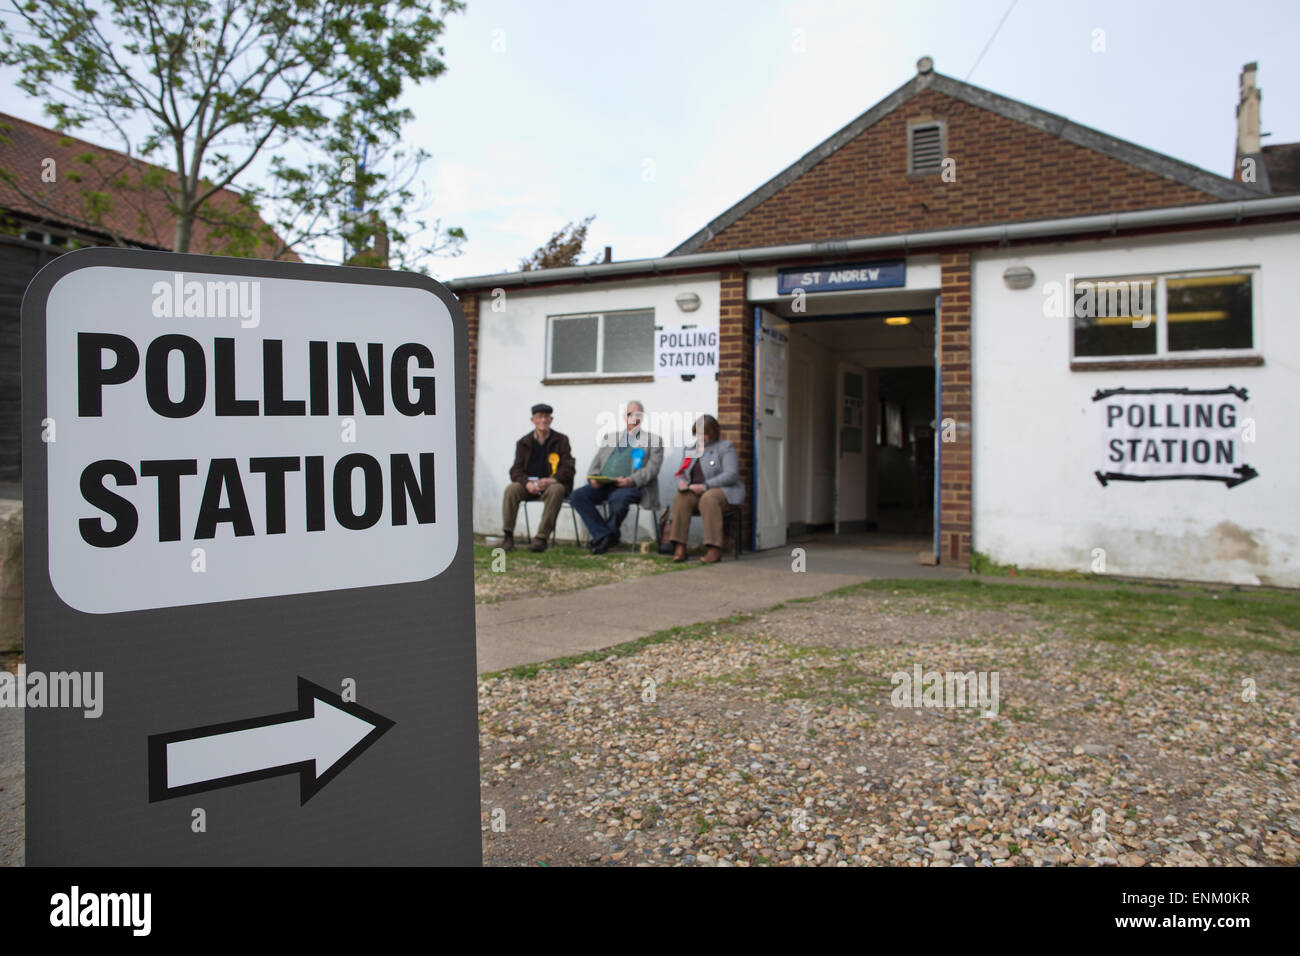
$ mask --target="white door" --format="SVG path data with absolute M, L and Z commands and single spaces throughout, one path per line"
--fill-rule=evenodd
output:
M 866 369 L 846 363 L 839 363 L 837 369 L 836 400 L 837 429 L 836 434 L 837 447 L 835 493 L 835 532 L 864 530 L 867 516 L 867 466 L 868 416 L 866 407 L 868 374 Z
M 756 387 L 756 472 L 757 480 L 755 549 L 767 549 L 783 546 L 786 541 L 786 459 L 787 453 L 789 324 L 764 310 L 756 309 L 757 376 Z

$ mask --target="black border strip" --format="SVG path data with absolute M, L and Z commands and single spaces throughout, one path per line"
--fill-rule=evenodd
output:
M 1098 389 L 1094 394 L 1091 400 L 1095 402 L 1114 395 L 1124 394 L 1133 395 L 1164 394 L 1189 395 L 1206 395 L 1229 394 L 1235 395 L 1243 401 L 1249 401 L 1247 389 L 1231 386 L 1217 389 L 1194 389 L 1185 387 L 1175 388 L 1154 388 L 1144 389 L 1123 387 L 1111 389 Z
M 1239 477 L 1220 475 L 1197 474 L 1191 475 L 1135 475 L 1120 473 L 1095 471 L 1095 475 L 1103 488 L 1110 481 L 1126 481 L 1137 482 L 1167 480 L 1192 480 L 1223 481 L 1226 487 L 1231 488 L 1257 477 L 1259 473 L 1250 465 L 1244 464 L 1233 470 Z

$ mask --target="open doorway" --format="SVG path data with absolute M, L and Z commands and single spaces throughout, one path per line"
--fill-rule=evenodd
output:
M 935 323 L 933 309 L 786 318 L 788 382 L 782 490 L 785 531 L 790 538 L 826 532 L 838 536 L 866 534 L 863 545 L 894 543 L 923 549 L 933 531 L 935 396 L 934 345 Z
M 934 442 L 935 426 L 935 375 L 933 366 L 880 369 L 876 377 L 877 429 L 873 437 L 876 448 L 874 467 L 876 530 L 888 533 L 930 536 L 933 529 Z

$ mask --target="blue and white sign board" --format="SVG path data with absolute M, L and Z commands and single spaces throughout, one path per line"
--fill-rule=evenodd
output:
M 793 294 L 798 288 L 807 293 L 843 291 L 883 288 L 905 287 L 905 260 L 886 261 L 855 264 L 842 264 L 795 269 L 784 269 L 778 271 L 778 293 L 784 295 Z

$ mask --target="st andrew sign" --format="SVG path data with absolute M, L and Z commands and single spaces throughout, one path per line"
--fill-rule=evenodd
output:
M 458 302 L 444 287 L 424 277 L 394 272 L 95 248 L 62 256 L 34 278 L 23 305 L 25 584 L 28 672 L 103 672 L 103 715 L 95 721 L 53 707 L 27 711 L 28 860 L 37 864 L 174 863 L 477 863 L 479 852 L 474 628 L 468 479 L 467 333 Z

